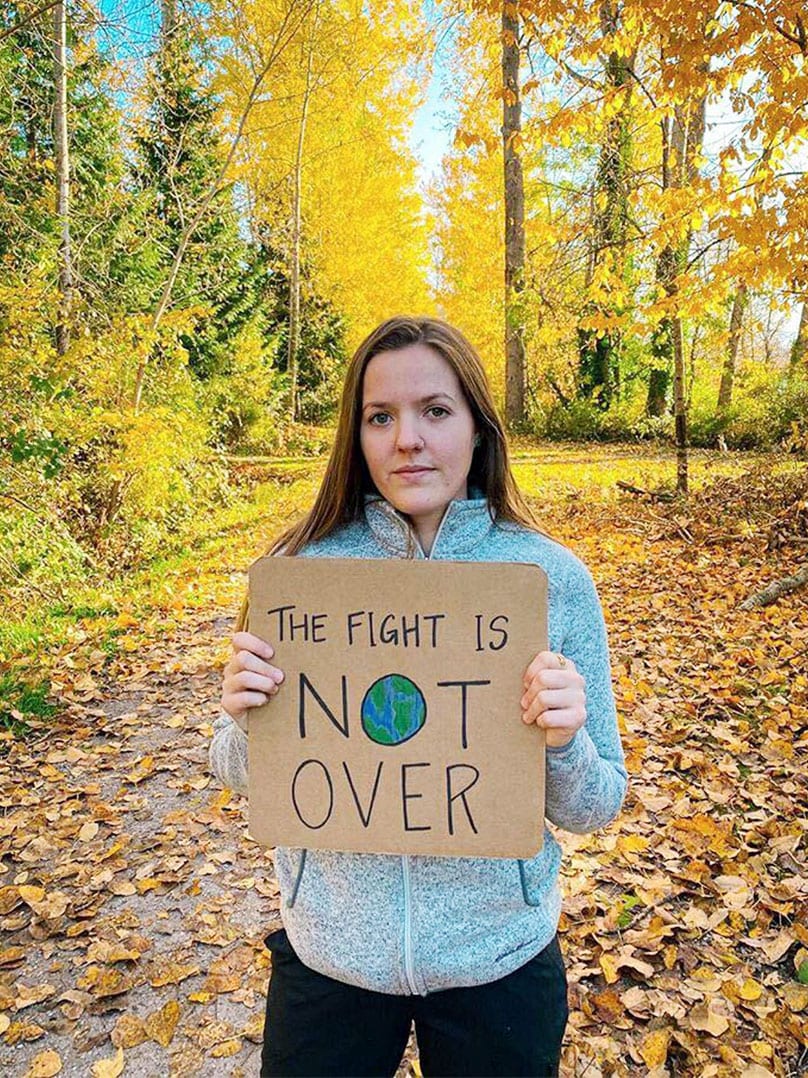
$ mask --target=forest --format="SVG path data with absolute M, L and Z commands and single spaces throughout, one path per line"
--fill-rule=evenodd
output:
M 0 45 L 3 155 L 0 164 L 0 513 L 6 540 L 0 572 L 5 586 L 22 598 L 85 578 L 90 561 L 126 569 L 182 543 L 194 516 L 227 500 L 227 454 L 304 455 L 323 447 L 347 356 L 373 324 L 395 312 L 432 311 L 459 325 L 480 351 L 513 431 L 546 439 L 649 442 L 723 448 L 804 451 L 808 330 L 806 307 L 805 46 L 799 4 L 603 4 L 441 5 L 426 17 L 419 4 L 258 4 L 189 7 L 167 0 L 159 10 L 4 6 Z M 447 130 L 439 166 L 422 176 L 409 130 L 431 76 L 439 81 L 437 115 Z
M 226 645 L 251 561 L 311 503 L 331 445 L 343 374 L 350 355 L 379 320 L 402 313 L 438 315 L 460 328 L 479 352 L 510 435 L 516 478 L 539 520 L 592 566 L 609 624 L 615 691 L 632 781 L 623 819 L 598 837 L 571 836 L 561 940 L 570 965 L 572 1015 L 564 1059 L 567 1077 L 646 1074 L 793 1078 L 808 1064 L 808 899 L 806 861 L 808 710 L 808 19 L 793 0 L 200 0 L 0 0 L 0 850 L 0 928 L 0 1069 L 44 1078 L 79 1060 L 86 1073 L 244 1074 L 256 1067 L 268 960 L 261 950 L 262 911 L 279 905 L 266 854 L 246 837 L 239 797 L 210 783 L 204 764 Z M 162 948 L 161 924 L 183 922 Z M 241 920 L 222 924 L 235 894 Z M 400 1073 L 421 1074 L 412 1050 Z

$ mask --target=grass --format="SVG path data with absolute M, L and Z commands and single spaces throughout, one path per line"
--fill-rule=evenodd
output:
M 25 736 L 31 728 L 29 720 L 41 720 L 50 718 L 58 710 L 56 704 L 49 701 L 50 689 L 50 681 L 46 680 L 33 683 L 22 681 L 13 673 L 0 674 L 0 728 L 10 731 L 15 737 Z

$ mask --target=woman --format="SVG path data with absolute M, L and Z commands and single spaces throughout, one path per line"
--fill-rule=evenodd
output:
M 556 1075 L 567 1017 L 566 978 L 556 932 L 560 910 L 558 844 L 546 828 L 543 849 L 530 860 L 390 856 L 276 849 L 284 928 L 267 938 L 274 965 L 268 999 L 261 1075 L 394 1075 L 414 1020 L 424 1075 Z M 549 576 L 549 651 L 538 653 L 524 673 L 522 720 L 543 727 L 546 738 L 546 818 L 560 827 L 583 834 L 604 825 L 617 816 L 627 783 L 617 726 L 604 619 L 591 576 L 579 558 L 538 529 L 511 476 L 503 432 L 478 355 L 457 330 L 434 318 L 396 317 L 382 324 L 361 344 L 348 366 L 334 448 L 315 504 L 308 516 L 277 539 L 270 553 L 309 557 L 398 557 L 538 563 Z M 246 732 L 250 710 L 283 690 L 283 672 L 273 665 L 273 645 L 247 632 L 244 604 L 224 678 L 221 716 L 216 722 L 210 763 L 226 785 L 246 790 Z

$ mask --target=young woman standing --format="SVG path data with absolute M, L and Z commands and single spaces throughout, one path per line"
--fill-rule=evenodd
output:
M 566 980 L 558 939 L 560 846 L 547 828 L 542 849 L 533 859 L 406 857 L 278 848 L 276 855 L 284 928 L 266 938 L 272 959 L 261 1075 L 394 1075 L 414 1021 L 424 1075 L 556 1075 L 567 1017 Z M 302 557 L 429 558 L 436 560 L 535 563 L 546 571 L 549 583 L 549 649 L 537 654 L 526 669 L 520 695 L 523 721 L 543 727 L 546 738 L 546 818 L 558 827 L 583 834 L 608 824 L 618 813 L 626 790 L 626 775 L 616 721 L 605 622 L 591 575 L 579 558 L 538 528 L 510 473 L 504 435 L 478 354 L 456 329 L 435 318 L 394 317 L 376 328 L 358 348 L 347 369 L 335 442 L 318 496 L 308 516 L 277 539 L 269 553 Z M 246 603 L 233 638 L 233 655 L 224 673 L 222 705 L 211 748 L 211 767 L 224 784 L 246 790 L 249 713 L 283 690 L 283 672 L 273 664 L 273 644 L 246 631 Z

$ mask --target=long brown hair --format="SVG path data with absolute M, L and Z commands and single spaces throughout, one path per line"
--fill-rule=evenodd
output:
M 475 349 L 458 330 L 440 319 L 424 316 L 396 316 L 385 321 L 372 331 L 358 347 L 347 366 L 334 442 L 321 485 L 314 504 L 309 513 L 275 539 L 266 553 L 292 556 L 308 543 L 319 539 L 362 515 L 365 494 L 376 492 L 359 445 L 364 373 L 371 359 L 381 353 L 399 350 L 414 344 L 429 345 L 447 361 L 457 376 L 472 414 L 480 441 L 474 452 L 468 478 L 469 488 L 479 489 L 487 500 L 492 519 L 515 522 L 550 537 L 539 525 L 518 489 L 511 471 L 505 435 L 482 363 Z M 246 624 L 248 606 L 245 598 L 237 624 L 239 630 Z

